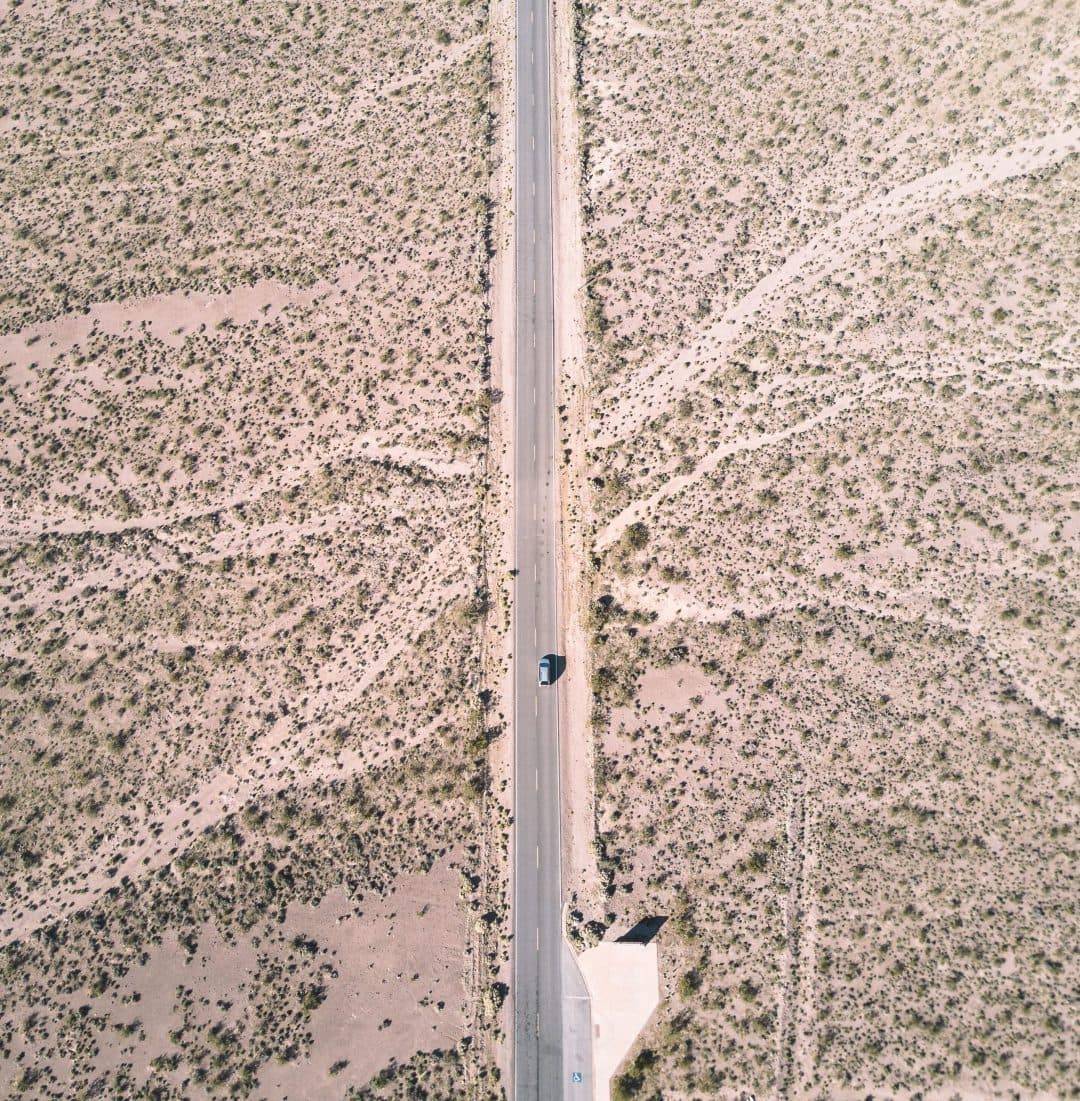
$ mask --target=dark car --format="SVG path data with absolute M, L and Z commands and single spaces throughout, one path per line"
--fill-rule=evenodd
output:
M 555 675 L 555 662 L 553 656 L 546 655 L 540 659 L 538 669 L 538 682 L 540 686 L 548 686 L 554 683 Z

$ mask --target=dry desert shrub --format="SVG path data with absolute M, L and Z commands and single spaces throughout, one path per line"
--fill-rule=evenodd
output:
M 1075 873 L 1076 845 L 1064 759 L 1076 726 L 1046 711 L 968 634 L 920 622 L 887 620 L 824 600 L 803 607 L 712 623 L 635 624 L 622 609 L 608 615 L 598 652 L 612 678 L 599 694 L 605 718 L 599 775 L 601 864 L 611 910 L 666 915 L 665 972 L 669 998 L 643 1045 L 656 1056 L 642 1080 L 668 1097 L 742 1089 L 807 1096 L 882 1090 L 907 1096 L 952 1080 L 981 1081 L 989 1091 L 1037 1091 L 1052 1075 L 1065 1092 L 1077 1052 L 1061 1013 L 1061 991 L 1075 980 Z
M 423 251 L 435 264 L 452 249 L 451 223 L 466 222 L 470 202 L 486 193 L 487 174 L 481 142 L 487 49 L 484 5 L 433 0 L 393 7 L 320 2 L 281 6 L 263 3 L 158 4 L 125 8 L 45 0 L 16 5 L 5 18 L 3 83 L 0 90 L 7 147 L 2 198 L 5 263 L 0 274 L 0 327 L 5 331 L 85 305 L 195 287 L 222 290 L 270 276 L 306 285 L 393 242 L 398 252 Z M 450 46 L 437 40 L 449 28 L 453 32 Z

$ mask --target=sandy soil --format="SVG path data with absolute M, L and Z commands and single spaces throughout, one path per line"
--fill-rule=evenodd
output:
M 1077 669 L 1080 379 L 1075 315 L 1080 289 L 1074 265 L 1080 138 L 1067 72 L 1076 52 L 1069 13 L 924 4 L 680 6 L 599 2 L 584 13 L 585 270 L 592 393 L 589 452 L 595 581 L 589 623 L 598 736 L 596 779 L 600 870 L 607 894 L 596 924 L 666 915 L 660 943 L 664 1005 L 615 1084 L 626 1096 L 860 1098 L 1075 1096 L 1080 1054 L 1061 1013 L 1078 970 L 1074 889 L 1075 736 L 1080 727 Z
M 388 1064 L 407 1062 L 414 1052 L 453 1047 L 464 1036 L 467 1024 L 462 964 L 467 937 L 465 916 L 459 904 L 459 875 L 445 862 L 424 876 L 407 876 L 396 882 L 393 891 L 359 918 L 340 889 L 313 909 L 290 907 L 285 923 L 324 946 L 341 973 L 332 993 L 317 1011 L 329 1024 L 315 1032 L 317 1040 L 307 1057 L 267 1073 L 264 1089 L 271 1095 L 300 1098 L 339 1097 L 349 1085 L 362 1085 Z M 319 1073 L 341 1061 L 349 1064 L 332 1079 L 318 1085 Z
M 196 1029 L 196 1018 L 207 1011 L 213 1019 L 207 1036 L 240 1038 L 253 1026 L 256 1015 L 266 1016 L 256 983 L 267 980 L 267 962 L 278 948 L 288 967 L 329 986 L 324 1000 L 303 1020 L 313 1039 L 304 1058 L 273 1063 L 260 1077 L 261 1095 L 296 1098 L 340 1098 L 350 1086 L 361 1086 L 388 1064 L 406 1062 L 415 1051 L 455 1046 L 465 1029 L 464 987 L 461 972 L 466 933 L 464 916 L 458 904 L 458 875 L 444 862 L 425 876 L 404 876 L 387 896 L 359 913 L 341 888 L 331 891 L 317 906 L 290 903 L 276 928 L 227 940 L 219 935 L 207 936 L 191 954 L 171 935 L 152 949 L 95 1003 L 95 1013 L 124 1022 L 121 1041 L 101 1046 L 94 1068 L 100 1078 L 159 1060 L 165 1081 L 179 1088 L 187 1072 L 183 1065 L 169 1069 L 170 1053 L 181 1047 L 170 1035 Z M 23 1028 L 16 1036 L 10 1058 L 17 1063 L 25 1062 L 34 1031 Z
M 478 874 L 475 851 L 458 853 L 424 839 L 453 834 L 475 822 L 475 810 L 454 791 L 452 758 L 435 761 L 429 746 L 424 766 L 382 768 L 368 782 L 318 784 L 252 803 L 203 833 L 169 868 L 121 885 L 68 920 L 9 948 L 8 1005 L 30 1007 L 4 1020 L 9 1053 L 4 1082 L 33 1086 L 33 1095 L 70 1095 L 96 1087 L 122 1097 L 148 1077 L 166 1096 L 181 1095 L 196 1082 L 198 1095 L 257 1092 L 260 1096 L 340 1095 L 350 1083 L 360 1088 L 376 1073 L 393 1075 L 421 1052 L 455 1050 L 469 1028 L 469 988 L 464 979 Z M 411 774 L 442 785 L 439 810 L 423 809 Z
M 491 610 L 486 620 L 483 682 L 491 695 L 487 710 L 491 783 L 485 815 L 485 841 L 488 858 L 487 888 L 505 922 L 498 926 L 484 927 L 488 972 L 482 977 L 489 993 L 481 1008 L 490 1018 L 493 1059 L 504 1081 L 510 1079 L 512 1014 L 510 960 L 506 931 L 510 929 L 511 869 L 508 828 L 513 816 L 513 746 L 510 728 L 513 710 L 511 610 L 513 549 L 514 361 L 513 209 L 515 104 L 513 67 L 515 11 L 509 0 L 493 0 L 489 12 L 492 53 L 493 153 L 490 279 L 491 293 L 491 388 L 502 397 L 491 409 L 486 477 L 485 534 L 488 551 L 487 572 Z
M 504 816 L 486 807 L 488 731 L 482 710 L 483 627 L 493 600 L 485 556 L 488 418 L 498 402 L 487 364 L 490 74 L 488 9 L 437 0 L 395 8 L 332 4 L 286 11 L 261 3 L 131 11 L 36 0 L 6 11 L 0 285 L 0 687 L 5 752 L 0 767 L 0 937 L 6 986 L 0 1004 L 0 1091 L 27 1096 L 396 1096 L 424 1080 L 455 1096 L 488 1097 L 494 1086 L 489 1043 L 501 1001 L 499 944 Z

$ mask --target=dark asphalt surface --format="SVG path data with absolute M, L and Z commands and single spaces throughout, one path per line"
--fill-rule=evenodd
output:
M 513 997 L 513 1101 L 577 1101 L 591 1096 L 591 1069 L 588 1063 L 589 1017 L 584 987 L 562 935 L 558 685 L 538 686 L 538 662 L 542 655 L 559 653 L 556 544 L 558 508 L 555 457 L 555 368 L 553 351 L 552 182 L 550 70 L 551 11 L 544 0 L 519 0 L 517 7 L 516 77 L 515 260 L 515 495 L 514 714 L 514 806 L 512 983 Z

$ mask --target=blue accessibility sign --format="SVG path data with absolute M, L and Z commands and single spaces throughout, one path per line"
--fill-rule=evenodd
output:
M 582 1073 L 579 1071 L 574 1071 L 571 1076 L 571 1080 L 573 1084 L 578 1084 L 582 1083 L 583 1079 Z

